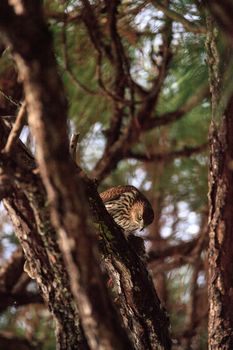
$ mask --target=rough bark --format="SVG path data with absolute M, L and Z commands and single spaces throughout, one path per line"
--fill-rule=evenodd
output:
M 218 23 L 222 29 L 228 36 L 229 40 L 229 44 L 232 45 L 233 27 L 233 5 L 231 0 L 220 0 L 222 1 L 214 0 L 202 0 L 203 4 L 207 6 Z
M 108 270 L 113 280 L 113 296 L 116 302 L 117 307 L 123 317 L 123 321 L 135 343 L 135 349 L 141 349 L 160 348 L 157 343 L 160 336 L 165 349 L 169 349 L 170 344 L 167 327 L 169 322 L 160 307 L 160 303 L 153 288 L 151 281 L 143 264 L 137 256 L 134 251 L 127 243 L 122 235 L 116 240 L 116 236 L 120 234 L 117 227 L 114 226 L 111 219 L 105 211 L 102 203 L 92 182 L 90 182 L 86 190 L 89 198 L 91 198 L 91 205 L 92 209 L 95 214 L 95 221 L 99 221 L 98 228 L 99 226 L 103 238 L 100 242 L 101 249 L 105 258 L 102 262 L 104 268 Z M 44 259 L 52 259 L 52 262 L 43 261 L 43 256 L 40 249 L 44 248 L 37 244 L 32 243 L 33 238 L 32 231 L 28 234 L 26 243 L 21 242 L 23 247 L 26 245 L 25 251 L 27 258 L 35 270 L 35 274 L 37 281 L 43 292 L 52 312 L 55 312 L 56 319 L 56 305 L 53 306 L 54 300 L 47 294 L 45 284 L 53 285 L 51 275 L 47 273 L 50 265 L 49 271 L 55 269 L 58 274 L 60 269 L 55 259 L 56 254 L 53 251 L 53 245 L 47 241 L 56 235 L 52 230 L 48 214 L 48 206 L 43 204 L 42 198 L 45 193 L 41 183 L 37 180 L 37 185 L 34 184 L 35 180 L 35 175 L 25 171 L 26 164 L 29 160 L 25 149 L 18 144 L 15 149 L 15 153 L 20 161 L 20 166 L 11 165 L 11 168 L 17 176 L 15 182 L 17 185 L 17 192 L 21 187 L 28 195 L 36 218 L 40 233 L 39 238 L 46 239 L 47 254 L 49 256 Z M 27 213 L 25 216 L 30 218 L 30 224 L 33 224 L 33 218 L 20 204 L 16 203 L 20 213 Z M 20 226 L 16 225 L 15 228 L 18 238 L 22 236 Z M 41 265 L 45 267 L 46 271 L 43 275 L 46 280 L 41 280 Z M 62 294 L 61 290 L 57 287 L 57 293 Z M 4 201 L 8 204 L 9 199 L 7 197 Z M 72 319 L 72 314 L 70 310 L 68 311 Z M 25 240 L 25 227 L 23 236 Z M 41 212 L 43 207 L 46 212 Z M 108 230 L 110 226 L 112 233 Z M 68 298 L 66 293 L 64 299 Z M 32 165 L 28 169 L 33 169 Z M 63 302 L 63 307 L 67 307 Z M 64 308 L 60 306 L 60 311 Z M 61 318 L 65 317 L 61 313 Z M 73 318 L 78 316 L 73 314 Z M 65 329 L 60 330 L 65 333 Z M 43 201 L 46 202 L 46 196 Z M 0 134 L 3 135 L 2 129 Z M 46 223 L 44 228 L 43 222 Z M 12 215 L 15 216 L 13 211 Z
M 233 348 L 233 303 L 232 299 L 233 285 L 233 252 L 232 248 L 233 232 L 233 175 L 231 162 L 233 158 L 233 97 L 231 97 L 221 126 L 221 130 L 212 130 L 210 139 L 211 145 L 211 155 L 209 185 L 210 187 L 209 193 L 210 209 L 209 225 L 210 229 L 209 262 L 209 299 L 210 303 L 209 326 L 209 349 L 213 350 L 218 349 L 229 350 Z
M 110 300 L 106 286 L 103 280 L 97 254 L 97 236 L 90 230 L 88 208 L 85 200 L 83 187 L 81 181 L 75 177 L 75 168 L 69 155 L 66 121 L 66 101 L 62 85 L 56 70 L 55 58 L 52 50 L 50 35 L 44 22 L 40 5 L 36 2 L 29 4 L 18 1 L 12 8 L 5 1 L 2 7 L 3 13 L 1 20 L 2 27 L 5 31 L 12 46 L 15 58 L 24 87 L 26 101 L 28 108 L 28 121 L 37 142 L 37 159 L 41 176 L 45 185 L 51 205 L 52 221 L 59 235 L 61 248 L 68 268 L 71 281 L 71 287 L 81 315 L 83 326 L 91 349 L 108 349 L 115 348 L 130 349 L 131 345 L 125 332 L 117 320 L 118 315 Z M 75 244 L 76 248 L 75 263 L 72 257 L 69 240 Z M 20 36 L 14 29 L 21 25 Z M 37 52 L 39 46 L 41 51 Z M 16 212 L 16 216 L 20 214 Z
M 210 308 L 209 313 L 209 349 L 214 350 L 229 350 L 233 348 L 233 301 L 232 297 L 233 287 L 233 252 L 232 248 L 233 234 L 233 174 L 232 170 L 233 148 L 233 94 L 229 100 L 223 115 L 219 115 L 219 99 L 220 83 L 218 71 L 218 52 L 216 44 L 216 38 L 212 20 L 208 17 L 208 38 L 207 42 L 208 56 L 208 61 L 210 69 L 210 85 L 212 96 L 212 121 L 210 131 L 210 158 L 209 181 L 209 203 L 210 207 L 209 216 L 209 277 L 208 286 Z
M 73 298 L 71 293 L 68 275 L 64 265 L 63 259 L 57 243 L 56 234 L 52 226 L 51 226 L 45 191 L 39 178 L 31 172 L 35 167 L 33 160 L 25 150 L 19 144 L 15 147 L 14 160 L 6 159 L 3 155 L 0 159 L 0 166 L 8 176 L 13 173 L 15 174 L 14 180 L 11 184 L 11 190 L 3 201 L 11 218 L 16 234 L 24 251 L 25 256 L 40 289 L 43 297 L 54 317 L 56 326 L 57 341 L 61 349 L 76 349 L 77 345 L 82 349 L 88 349 L 88 347 L 80 325 L 77 311 L 74 305 Z M 8 134 L 7 129 L 0 120 L 0 132 L 1 136 L 0 149 L 4 144 Z M 8 168 L 12 170 L 7 173 Z
M 2 1 L 0 5 L 1 14 L 0 25 L 12 47 L 24 88 L 28 112 L 28 121 L 37 143 L 37 162 L 51 205 L 52 222 L 60 238 L 60 245 L 69 273 L 73 294 L 79 310 L 84 331 L 91 349 L 170 349 L 170 340 L 168 330 L 168 321 L 161 307 L 147 272 L 141 261 L 127 243 L 107 213 L 92 182 L 83 180 L 71 160 L 69 154 L 66 127 L 66 103 L 61 82 L 58 76 L 49 33 L 43 19 L 38 2 L 14 2 L 14 7 L 10 7 L 7 1 Z M 45 238 L 44 232 L 45 224 L 49 224 L 48 210 L 45 205 L 46 198 L 43 188 L 38 184 L 30 193 L 29 202 L 30 206 L 29 217 L 35 216 L 35 222 L 39 230 L 39 246 L 45 248 L 38 252 L 35 245 L 29 246 L 22 235 L 21 245 L 27 244 L 26 251 L 28 260 L 35 265 L 36 274 L 39 278 L 44 277 L 43 283 L 46 289 L 48 269 L 57 267 L 49 253 L 55 249 L 49 243 L 56 235 L 49 229 Z M 102 237 L 102 247 L 106 260 L 102 264 L 108 272 L 114 271 L 116 278 L 115 286 L 120 290 L 120 296 L 115 306 L 106 288 L 104 277 L 101 270 L 97 236 L 90 223 L 90 205 Z M 23 203 L 22 213 L 16 207 L 22 205 L 22 199 L 17 192 L 5 201 L 14 220 L 22 220 L 23 229 L 30 235 L 31 225 L 22 215 L 27 209 L 28 203 Z M 34 182 L 34 176 L 32 172 L 24 184 L 22 177 L 20 184 L 26 192 Z M 47 211 L 41 216 L 41 206 Z M 55 291 L 50 281 L 50 292 Z M 116 306 L 120 309 L 121 318 L 116 310 Z M 71 248 L 72 244 L 75 248 L 72 255 Z M 6 162 L 2 165 L 6 170 Z M 127 332 L 122 326 L 127 326 Z M 38 237 L 37 231 L 33 236 Z M 20 16 L 16 11 L 21 11 Z

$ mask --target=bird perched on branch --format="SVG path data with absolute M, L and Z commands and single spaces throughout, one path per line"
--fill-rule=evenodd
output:
M 141 230 L 150 224 L 151 224 L 154 218 L 154 213 L 150 203 L 147 199 L 138 189 L 133 186 L 128 185 L 126 186 L 121 186 L 113 187 L 101 193 L 100 196 L 107 210 L 113 218 L 116 223 L 123 229 L 125 235 L 128 236 L 138 230 Z

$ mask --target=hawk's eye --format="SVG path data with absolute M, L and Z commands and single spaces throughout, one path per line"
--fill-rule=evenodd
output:
M 141 215 L 139 217 L 138 215 L 138 220 L 141 221 L 143 219 Z

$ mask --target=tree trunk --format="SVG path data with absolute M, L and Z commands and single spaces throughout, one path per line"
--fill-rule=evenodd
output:
M 14 225 L 24 251 L 45 299 L 56 316 L 57 307 L 61 307 L 63 312 L 67 311 L 70 316 L 69 324 L 77 326 L 76 332 L 81 338 L 73 338 L 73 328 L 67 329 L 68 322 L 59 323 L 61 332 L 57 338 L 60 349 L 72 349 L 81 348 L 79 342 L 94 350 L 126 349 L 169 350 L 171 346 L 167 318 L 161 306 L 144 265 L 127 242 L 106 211 L 93 182 L 81 177 L 69 154 L 67 131 L 67 107 L 62 84 L 57 71 L 56 63 L 51 44 L 51 38 L 43 18 L 40 4 L 36 1 L 26 2 L 16 1 L 12 4 L 6 0 L 0 2 L 0 27 L 12 48 L 24 89 L 27 106 L 29 126 L 36 141 L 37 159 L 38 169 L 32 166 L 33 160 L 25 162 L 24 153 L 20 144 L 16 144 L 15 154 L 8 156 L 2 154 L 0 158 L 0 166 L 9 178 L 9 190 L 5 195 L 5 203 Z M 119 298 L 115 300 L 106 286 L 106 280 L 103 272 L 113 272 L 116 281 L 115 285 L 119 290 Z M 74 305 L 74 310 L 68 311 L 65 304 L 68 293 Z M 101 250 L 103 257 L 100 255 L 98 234 L 102 239 Z M 60 302 L 54 296 L 58 290 L 60 294 Z M 61 340 L 63 335 L 67 342 L 66 348 Z M 46 205 L 47 195 L 51 206 Z M 99 225 L 93 225 L 91 218 Z M 4 136 L 4 126 L 0 132 Z M 64 268 L 64 281 L 61 277 Z M 73 339 L 68 340 L 68 333 Z
M 209 251 L 209 299 L 210 303 L 209 324 L 209 349 L 214 350 L 228 350 L 233 349 L 233 251 L 232 247 L 233 237 L 233 169 L 232 165 L 233 159 L 233 96 L 229 102 L 219 130 L 214 124 L 210 135 L 211 151 L 210 166 L 209 189 L 210 212 L 209 221 L 210 236 Z
M 210 87 L 212 95 L 212 119 L 209 136 L 210 142 L 209 191 L 209 234 L 210 238 L 209 245 L 209 277 L 208 286 L 210 307 L 209 314 L 209 350 L 228 350 L 233 349 L 233 251 L 232 247 L 233 237 L 233 135 L 233 94 L 228 101 L 225 109 L 220 110 L 220 98 L 219 93 L 220 89 L 219 74 L 219 62 L 215 31 L 212 20 L 208 18 L 208 39 L 207 43 L 209 68 L 210 72 Z

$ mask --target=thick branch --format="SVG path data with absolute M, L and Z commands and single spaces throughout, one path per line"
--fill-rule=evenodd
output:
M 125 56 L 124 49 L 119 36 L 117 28 L 117 7 L 119 4 L 119 0 L 115 0 L 110 2 L 106 0 L 106 5 L 108 12 L 109 16 L 109 31 L 111 39 L 112 45 L 113 60 L 114 78 L 114 94 L 122 100 L 124 99 L 125 91 L 128 83 L 129 86 L 131 79 L 127 60 Z M 114 105 L 113 104 L 114 109 L 112 117 L 110 121 L 109 129 L 107 135 L 107 139 L 106 148 L 109 148 L 119 137 L 123 119 L 124 115 L 124 105 L 123 103 L 113 99 Z M 132 100 L 133 98 L 133 94 L 131 94 Z
M 22 274 L 23 272 L 23 265 L 25 261 L 21 247 L 15 251 L 7 262 L 1 267 L 0 274 L 0 291 L 3 292 L 10 292 L 13 288 Z
M 82 18 L 89 34 L 92 42 L 97 52 L 101 53 L 101 52 L 105 53 L 109 60 L 112 61 L 113 59 L 112 53 L 111 51 L 111 47 L 103 42 L 103 36 L 99 26 L 99 24 L 93 8 L 90 3 L 89 0 L 82 0 L 83 7 L 82 14 Z
M 153 261 L 158 260 L 177 255 L 182 256 L 189 256 L 196 245 L 198 241 L 198 238 L 196 238 L 192 240 L 187 242 L 183 242 L 178 245 L 176 245 L 161 247 L 160 248 L 149 252 L 148 255 L 148 262 L 152 262 Z
M 137 340 L 134 345 L 136 349 L 170 349 L 170 341 L 168 333 L 168 320 L 161 309 L 160 304 L 146 270 L 134 251 L 130 248 L 122 235 L 114 225 L 112 220 L 107 213 L 92 182 L 84 183 L 76 176 L 76 169 L 69 156 L 68 144 L 66 130 L 66 105 L 61 84 L 56 72 L 56 66 L 47 31 L 41 16 L 40 8 L 34 9 L 35 4 L 27 3 L 27 12 L 30 18 L 26 15 L 18 17 L 13 13 L 4 12 L 6 4 L 4 0 L 0 7 L 3 17 L 0 23 L 13 47 L 17 63 L 24 86 L 29 115 L 29 123 L 37 142 L 37 158 L 40 170 L 52 207 L 52 216 L 53 222 L 59 234 L 63 251 L 70 274 L 73 291 L 82 319 L 83 326 L 91 348 L 96 349 L 100 347 L 108 349 L 128 349 L 132 348 L 125 331 L 120 327 L 118 314 L 113 306 L 106 289 L 100 268 L 97 246 L 97 238 L 89 224 L 89 213 L 86 196 L 90 199 L 91 206 L 100 224 L 100 230 L 103 238 L 105 253 L 112 261 L 112 265 L 120 277 L 122 287 L 127 307 L 123 306 L 125 313 L 123 323 L 127 325 L 128 330 L 134 330 L 130 335 L 133 340 Z M 14 29 L 19 20 L 22 30 L 15 33 Z M 75 245 L 74 260 L 71 254 L 70 242 Z M 40 53 L 36 50 L 40 43 Z M 39 44 L 34 38 L 40 38 Z M 30 50 L 25 52 L 29 46 Z
M 74 307 L 74 302 L 70 291 L 70 287 L 67 273 L 64 267 L 64 263 L 56 241 L 56 236 L 55 232 L 51 226 L 48 213 L 47 202 L 44 189 L 39 179 L 33 172 L 35 165 L 31 156 L 22 145 L 22 143 L 18 141 L 15 145 L 14 159 L 7 158 L 0 153 L 0 167 L 7 172 L 9 168 L 12 179 L 12 187 L 11 191 L 4 200 L 4 204 L 7 209 L 13 223 L 14 229 L 23 249 L 27 260 L 40 289 L 44 299 L 56 320 L 57 340 L 62 350 L 74 350 L 79 345 L 80 349 L 87 350 L 88 348 L 80 326 L 77 311 Z M 9 131 L 0 119 L 0 148 L 5 145 Z M 19 296 L 22 295 L 22 291 L 10 281 L 12 292 Z M 9 294 L 8 303 L 12 301 L 10 297 L 8 286 L 8 290 L 2 292 Z M 9 271 L 8 276 L 12 270 L 11 265 Z M 19 300 L 23 303 L 23 298 Z M 16 268 L 14 272 L 18 272 Z
M 171 27 L 171 21 L 166 20 L 164 25 L 162 37 L 163 41 L 161 49 L 162 53 L 162 62 L 160 66 L 158 75 L 154 79 L 151 90 L 148 92 L 135 117 L 131 118 L 129 125 L 120 133 L 111 146 L 107 145 L 105 148 L 103 156 L 97 163 L 93 171 L 92 175 L 99 180 L 102 180 L 109 172 L 115 168 L 124 155 L 138 139 L 142 130 L 148 119 L 149 121 L 158 100 L 159 94 L 166 76 L 169 63 L 171 58 L 170 45 L 172 36 Z
M 153 128 L 164 126 L 177 121 L 182 118 L 195 107 L 207 96 L 208 96 L 209 90 L 207 85 L 205 85 L 200 89 L 186 101 L 182 107 L 173 112 L 169 112 L 157 117 L 146 118 L 147 113 L 146 109 L 143 109 L 145 114 L 141 114 L 141 127 L 137 124 L 135 119 L 135 126 L 131 125 L 114 145 L 105 151 L 103 156 L 96 165 L 92 173 L 93 177 L 97 178 L 98 180 L 102 180 L 111 171 L 116 168 L 119 161 L 127 155 L 131 148 L 138 140 L 140 136 L 141 132 L 147 131 Z
M 62 264 L 61 257 L 55 242 L 47 242 L 46 247 L 36 229 L 35 222 L 33 222 L 33 213 L 25 197 L 17 193 L 13 199 L 5 199 L 4 203 L 13 222 L 15 230 L 22 246 L 27 259 L 33 272 L 33 275 L 37 282 L 43 294 L 45 300 L 53 314 L 56 322 L 57 340 L 61 349 L 67 349 L 74 350 L 79 343 L 80 349 L 87 350 L 88 348 L 79 325 L 77 312 L 74 307 L 69 285 L 68 276 Z M 51 233 L 47 227 L 47 234 L 51 237 Z M 52 257 L 52 262 L 48 260 Z
M 152 128 L 163 126 L 167 125 L 176 121 L 177 121 L 183 117 L 199 104 L 205 98 L 209 95 L 209 88 L 207 84 L 205 84 L 194 93 L 184 104 L 184 105 L 179 108 L 175 111 L 166 113 L 165 114 L 158 117 L 154 117 L 146 120 L 145 124 L 143 125 L 143 129 L 145 130 L 149 130 Z
M 52 50 L 50 36 L 42 16 L 42 11 L 38 3 L 25 3 L 26 8 L 21 4 L 22 16 L 17 16 L 17 7 L 21 2 L 15 2 L 15 7 L 11 7 L 3 0 L 1 8 L 2 15 L 0 25 L 7 35 L 15 53 L 15 57 L 24 87 L 26 100 L 28 108 L 28 121 L 37 142 L 37 159 L 41 173 L 51 204 L 53 223 L 60 236 L 60 246 L 64 255 L 71 279 L 71 286 L 80 312 L 85 332 L 91 348 L 96 350 L 100 347 L 104 349 L 130 349 L 131 345 L 125 332 L 118 322 L 118 315 L 110 300 L 107 289 L 103 279 L 98 258 L 97 237 L 90 227 L 88 217 L 90 216 L 84 195 L 83 184 L 75 175 L 75 165 L 70 159 L 66 126 L 66 103 L 61 82 L 56 71 L 56 63 Z M 75 262 L 71 256 L 70 239 L 74 242 L 76 247 Z M 20 25 L 21 31 L 14 31 Z M 36 50 L 40 46 L 40 51 Z
M 233 26 L 233 5 L 231 0 L 223 0 L 219 1 L 215 0 L 202 0 L 202 3 L 207 6 L 220 26 L 227 35 L 229 39 L 230 39 L 229 42 L 232 46 Z
M 107 213 L 91 181 L 87 189 L 87 197 L 92 198 L 91 205 L 96 218 L 95 221 L 99 221 L 102 235 L 106 241 L 107 245 L 103 245 L 104 254 L 107 261 L 104 265 L 111 274 L 117 275 L 121 282 L 117 283 L 116 288 L 121 285 L 120 297 L 117 302 L 117 306 L 124 318 L 124 323 L 131 332 L 136 344 L 138 344 L 138 349 L 149 349 L 151 342 L 156 349 L 155 342 L 157 338 L 157 334 L 168 347 L 164 347 L 169 349 L 167 334 L 167 321 L 160 307 L 160 305 L 144 267 L 135 253 L 132 249 L 126 242 L 121 235 L 121 239 L 116 240 L 119 234 L 118 229 L 113 225 L 112 220 Z M 38 225 L 41 231 L 41 238 L 55 237 L 54 234 L 49 234 L 50 230 L 48 225 L 49 221 L 48 216 L 41 216 L 40 211 L 45 206 L 42 199 L 38 200 L 42 196 L 44 191 L 40 187 L 36 189 L 33 178 L 21 168 L 16 168 L 17 180 L 26 192 L 29 192 L 30 196 L 33 200 L 32 204 L 35 212 L 39 216 Z M 20 166 L 26 164 L 21 160 L 25 160 L 24 152 L 27 154 L 24 148 L 17 148 L 17 154 L 20 160 Z M 55 265 L 53 259 L 49 271 L 57 270 L 58 262 Z M 42 252 L 38 251 L 36 257 L 36 262 Z M 145 314 L 146 323 L 139 315 Z M 56 288 L 59 297 L 62 297 L 62 293 Z M 52 277 L 45 274 L 49 279 L 50 286 Z M 40 275 L 41 267 L 44 263 L 38 265 Z M 108 232 L 110 226 L 113 233 Z M 50 244 L 46 243 L 50 252 Z M 59 310 L 61 302 L 58 298 Z M 107 224 L 107 226 L 103 223 L 103 218 Z M 24 207 L 20 211 L 25 212 Z M 122 301 L 119 308 L 119 300 Z M 32 242 L 29 247 L 33 248 Z M 18 203 L 17 207 L 22 208 Z M 36 247 L 40 247 L 37 242 Z M 42 291 L 46 291 L 45 286 Z M 30 259 L 29 255 L 26 259 Z M 35 258 L 35 252 L 33 257 Z
M 31 304 L 35 304 L 33 303 L 39 304 L 43 303 L 43 300 L 39 293 L 29 292 L 23 291 L 25 292 L 19 293 L 14 293 L 6 292 L 4 293 L 0 292 L 0 312 L 2 313 L 7 307 L 12 306 L 16 307 Z

